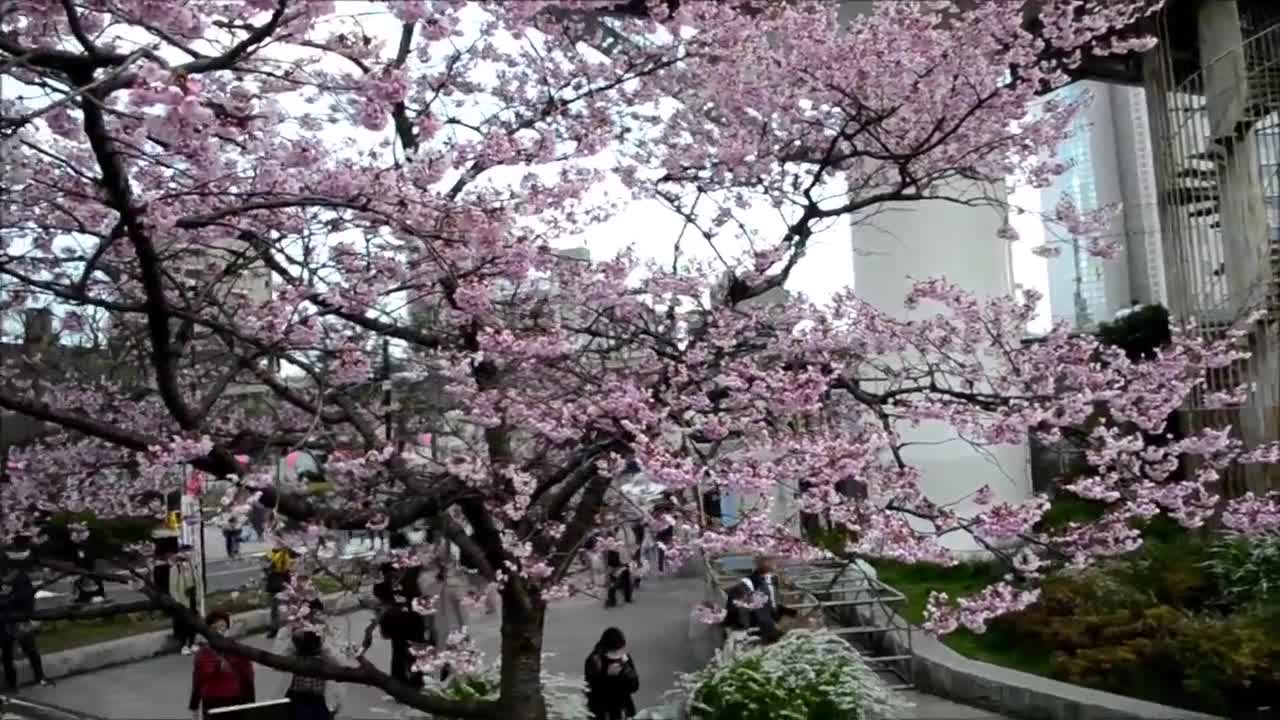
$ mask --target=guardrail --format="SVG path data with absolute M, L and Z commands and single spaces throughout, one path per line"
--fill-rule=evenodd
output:
M 862 646 L 864 660 L 875 668 L 892 673 L 898 679 L 897 688 L 911 687 L 913 683 L 912 628 L 894 607 L 905 604 L 905 596 L 880 581 L 868 566 L 850 561 L 806 562 L 781 562 L 777 569 L 785 606 L 797 611 L 807 626 L 824 628 Z M 754 559 L 746 555 L 703 556 L 703 571 L 708 590 L 707 601 L 723 609 L 727 604 L 727 589 L 750 573 Z M 729 657 L 758 642 L 746 631 L 725 632 L 719 644 L 721 657 Z M 884 642 L 889 633 L 895 634 L 897 642 Z M 862 612 L 871 607 L 877 612 Z

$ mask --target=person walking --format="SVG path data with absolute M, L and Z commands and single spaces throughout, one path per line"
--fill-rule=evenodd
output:
M 0 653 L 6 685 L 8 691 L 17 691 L 18 684 L 14 653 L 15 645 L 21 648 L 31 667 L 37 685 L 47 686 L 53 685 L 44 675 L 42 659 L 37 646 L 35 637 L 38 626 L 29 616 L 35 611 L 36 591 L 25 566 L 30 553 L 23 538 L 17 538 L 14 546 L 6 552 L 6 564 L 0 572 Z
M 606 629 L 585 662 L 584 673 L 587 687 L 588 707 L 594 720 L 621 720 L 634 717 L 636 712 L 633 696 L 639 687 L 638 675 L 633 660 L 628 651 L 624 634 L 616 626 Z
M 667 549 L 675 542 L 675 524 L 667 524 L 655 534 L 656 544 L 656 556 L 658 574 L 667 573 Z M 677 511 L 673 494 L 668 491 L 664 493 L 662 497 L 655 506 L 654 511 L 655 515 L 669 517 Z
M 182 545 L 169 563 L 168 586 L 170 596 L 187 610 L 193 613 L 199 613 L 199 599 L 203 593 L 200 574 L 196 570 L 189 556 L 190 546 Z M 189 655 L 195 652 L 196 630 L 182 613 L 175 613 L 173 617 L 174 634 L 177 639 L 181 654 Z
M 373 593 L 382 606 L 379 624 L 382 634 L 391 644 L 391 662 L 389 674 L 401 682 L 412 687 L 421 688 L 424 684 L 422 674 L 413 670 L 414 660 L 411 646 L 427 644 L 431 627 L 425 618 L 411 607 L 415 599 L 428 596 L 430 589 L 427 584 L 427 576 L 420 563 L 398 568 L 393 562 L 385 562 L 380 566 L 382 578 L 373 588 Z M 407 537 L 397 531 L 389 538 L 392 550 L 406 549 L 409 545 Z
M 224 654 L 203 643 L 195 654 L 192 673 L 192 685 L 189 702 L 189 709 L 194 720 L 209 719 L 211 710 L 256 702 L 253 665 L 244 657 Z M 205 623 L 213 633 L 225 636 L 230 630 L 231 619 L 229 614 L 223 611 L 213 611 L 206 617 Z M 218 720 L 238 720 L 219 713 Z
M 257 537 L 257 542 L 264 542 L 266 538 L 265 531 L 268 518 L 270 514 L 271 510 L 259 500 L 255 500 L 250 503 L 249 522 L 252 528 Z
M 448 566 L 441 566 L 436 576 L 439 585 L 434 606 L 434 611 L 431 616 L 431 644 L 439 651 L 446 651 L 450 638 L 456 633 L 465 633 L 468 626 L 468 616 L 463 603 L 463 595 L 452 581 Z M 440 678 L 441 682 L 448 681 L 453 669 L 447 664 L 441 669 Z
M 345 685 L 302 675 L 294 674 L 285 678 L 281 694 L 290 701 L 288 719 L 293 720 L 332 720 L 340 714 L 345 695 Z M 336 656 L 325 644 L 323 635 L 312 629 L 303 629 L 278 639 L 274 650 L 278 655 L 301 658 L 321 658 L 335 664 L 340 662 Z M 324 620 L 322 602 L 315 600 L 309 605 L 311 626 L 323 626 Z
M 616 549 L 608 549 L 605 553 L 605 562 L 608 575 L 608 583 L 607 596 L 605 605 L 607 608 L 616 607 L 618 590 L 621 590 L 625 601 L 629 603 L 633 602 L 633 595 L 634 585 L 629 563 L 624 556 L 624 551 Z
M 73 583 L 73 604 L 87 604 L 104 602 L 106 598 L 105 585 L 101 580 L 93 575 L 96 563 L 93 552 L 86 547 L 87 543 L 77 546 L 75 565 L 83 571 Z
M 277 539 L 275 546 L 267 555 L 268 564 L 266 570 L 266 590 L 270 595 L 270 624 L 266 637 L 270 639 L 276 638 L 283 623 L 281 613 L 279 596 L 288 586 L 292 579 L 292 568 L 293 552 L 284 544 L 283 540 Z
M 228 512 L 224 518 L 224 526 L 222 530 L 224 538 L 226 552 L 229 559 L 236 559 L 240 557 L 242 539 L 244 531 L 244 522 L 242 516 L 235 512 Z
M 596 588 L 607 588 L 608 580 L 604 556 L 600 549 L 599 536 L 593 532 L 584 542 L 582 551 L 584 564 L 589 576 L 589 584 Z

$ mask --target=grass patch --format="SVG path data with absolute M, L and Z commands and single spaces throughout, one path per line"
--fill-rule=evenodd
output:
M 972 594 L 999 580 L 1002 574 L 997 565 L 986 563 L 964 563 L 951 567 L 927 564 L 907 564 L 879 560 L 875 565 L 880 580 L 903 594 L 907 600 L 901 612 L 910 623 L 917 624 L 922 622 L 927 599 L 932 591 L 942 592 L 954 599 Z M 981 635 L 962 628 L 942 638 L 945 644 L 965 656 L 977 660 L 1047 676 L 1050 672 L 1052 651 L 1015 636 L 999 626 L 991 626 Z
M 37 643 L 42 653 L 47 654 L 77 648 L 141 634 L 171 628 L 172 620 L 160 611 L 149 611 L 102 618 L 47 621 L 42 623 L 37 636 Z M 266 593 L 254 592 L 240 592 L 234 598 L 230 592 L 209 594 L 206 598 L 206 607 L 211 611 L 215 609 L 225 610 L 234 614 L 268 606 Z

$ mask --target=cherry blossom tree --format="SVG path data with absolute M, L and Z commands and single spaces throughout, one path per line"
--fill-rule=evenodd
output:
M 794 493 L 798 511 L 823 513 L 850 538 L 842 556 L 954 561 L 937 536 L 964 531 L 1010 564 L 1008 580 L 958 603 L 937 598 L 932 627 L 972 626 L 1032 602 L 1042 572 L 1126 551 L 1140 541 L 1132 520 L 1166 512 L 1192 527 L 1220 515 L 1241 530 L 1278 525 L 1275 498 L 1219 499 L 1216 478 L 1233 464 L 1277 462 L 1277 447 L 1245 448 L 1227 432 L 1208 431 L 1155 448 L 1143 445 L 1211 369 L 1243 358 L 1238 333 L 1207 341 L 1187 333 L 1146 363 L 1059 328 L 1036 343 L 1022 342 L 1036 297 L 979 300 L 941 278 L 921 280 L 904 303 L 937 312 L 900 320 L 843 291 L 830 300 L 760 301 L 787 281 L 821 226 L 866 218 L 886 204 L 932 199 L 999 204 L 999 193 L 955 196 L 956 183 L 998 188 L 1009 178 L 1042 186 L 1066 168 L 1047 159 L 1078 117 L 1081 105 L 1037 100 L 1066 82 L 1082 58 L 1146 49 L 1151 42 L 1131 29 L 1155 4 L 1130 0 L 1037 2 L 1038 20 L 1026 24 L 1021 2 L 880 4 L 872 14 L 849 16 L 838 3 L 430 2 L 6 0 L 0 5 L 0 64 L 4 72 L 0 264 L 4 309 L 52 308 L 66 346 L 98 338 L 134 372 L 6 384 L 0 408 L 42 419 L 53 431 L 11 455 L 1 496 L 4 537 L 38 533 L 43 511 L 89 510 L 101 516 L 152 515 L 180 465 L 235 482 L 230 501 L 267 504 L 312 547 L 328 532 L 428 524 L 501 599 L 500 699 L 463 702 L 399 685 L 353 649 L 349 664 L 305 664 L 208 633 L 211 644 L 272 667 L 381 687 L 401 702 L 443 717 L 545 717 L 539 680 L 546 604 L 573 590 L 570 574 L 584 542 L 618 523 L 617 487 L 628 463 L 683 499 L 651 523 L 684 529 L 670 553 L 761 552 L 800 558 L 817 553 L 764 501 L 728 529 L 699 521 L 699 492 Z M 923 421 L 945 421 L 979 444 L 1021 443 L 1031 434 L 1087 433 L 1093 472 L 1071 488 L 1110 505 L 1102 520 L 1046 534 L 1036 525 L 1048 503 L 1000 504 L 980 490 L 976 515 L 930 501 L 901 452 L 901 431 Z M 684 232 L 592 263 L 558 253 L 639 200 L 660 203 L 683 218 Z M 275 481 L 264 465 L 299 447 L 327 452 L 325 497 Z M 1092 237 L 1102 219 L 1064 205 L 1048 217 L 1066 237 Z M 384 348 L 409 388 L 392 408 L 377 387 Z M 786 218 L 783 232 L 767 236 L 743 212 L 764 205 Z M 402 439 L 432 431 L 438 456 L 415 461 Z M 436 547 L 420 546 L 396 558 L 438 562 Z M 152 587 L 151 604 L 185 612 Z M 660 245 L 674 262 L 646 262 Z

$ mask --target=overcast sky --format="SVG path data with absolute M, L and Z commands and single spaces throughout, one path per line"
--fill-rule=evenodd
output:
M 642 257 L 669 263 L 674 240 L 681 234 L 682 220 L 655 200 L 641 200 L 632 203 L 618 215 L 605 223 L 587 228 L 570 244 L 587 246 L 595 259 L 608 258 L 629 245 Z M 797 266 L 787 287 L 820 302 L 853 282 L 852 232 L 846 219 L 837 220 L 815 235 L 804 259 Z M 1043 242 L 1044 230 L 1036 214 L 1013 215 L 1010 220 L 1023 239 L 1014 244 L 1012 255 L 1015 283 L 1048 293 L 1047 263 L 1028 251 Z M 354 153 L 371 148 L 390 137 L 391 129 L 375 134 L 354 126 L 334 128 L 334 150 Z M 761 206 L 747 211 L 739 216 L 765 237 L 779 237 L 783 225 L 776 212 Z M 386 38 L 388 47 L 393 49 L 399 34 L 399 22 L 387 12 L 377 16 L 361 16 L 361 24 L 366 32 Z M 709 259 L 715 257 L 706 242 L 690 230 L 682 244 L 682 253 Z M 1039 192 L 1022 187 L 1010 199 L 1015 205 L 1034 211 L 1040 210 Z M 1046 300 L 1033 330 L 1047 329 L 1049 312 Z M 463 26 L 462 31 L 479 32 L 479 13 L 473 21 Z M 25 94 L 24 89 L 11 82 L 3 95 Z M 601 192 L 621 192 L 621 184 L 606 183 Z M 510 180 L 517 181 L 526 168 L 506 171 Z M 344 61 L 331 57 L 323 61 L 337 69 Z M 724 253 L 744 249 L 727 243 L 720 248 Z M 343 2 L 341 10 L 351 12 L 355 2 Z M 503 183 L 503 171 L 498 171 L 490 180 Z M 179 62 L 184 58 L 178 53 L 172 60 Z M 345 151 L 336 149 L 348 142 Z M 912 268 L 903 268 L 904 273 L 912 273 Z

